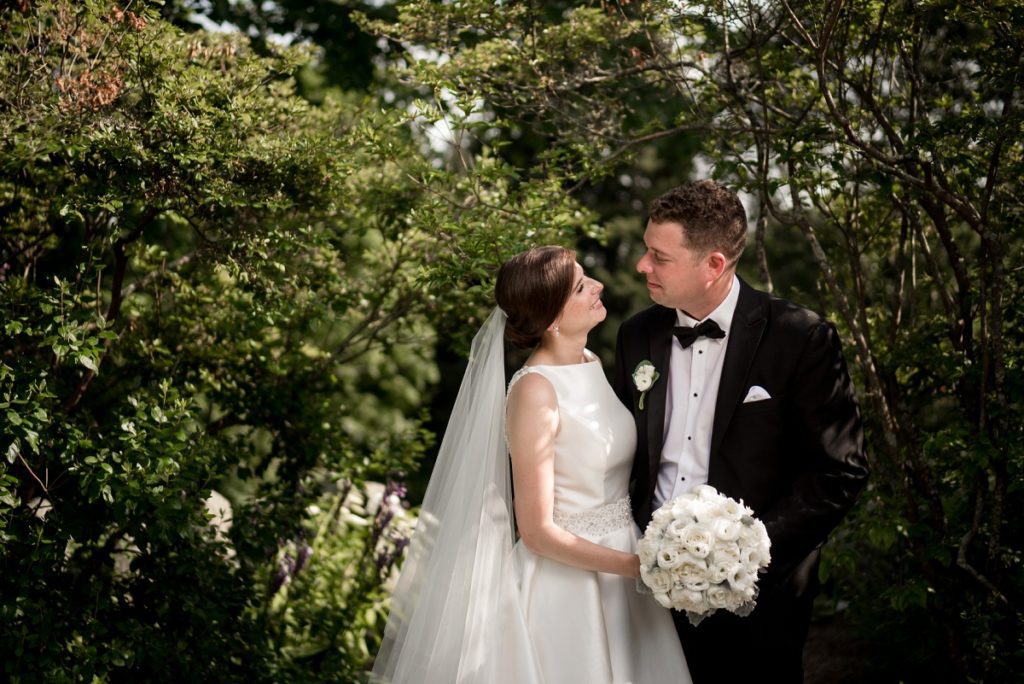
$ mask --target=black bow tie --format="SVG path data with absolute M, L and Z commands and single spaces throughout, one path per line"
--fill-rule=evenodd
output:
M 708 319 L 694 327 L 682 326 L 678 326 L 674 328 L 673 333 L 680 343 L 683 349 L 690 347 L 699 337 L 704 336 L 713 339 L 719 339 L 724 338 L 726 334 L 714 320 Z

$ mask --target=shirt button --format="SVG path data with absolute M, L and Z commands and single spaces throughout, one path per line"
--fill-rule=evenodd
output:
M 693 396 L 696 397 L 699 395 L 696 393 L 694 393 Z
M 692 436 L 687 436 L 687 441 L 692 440 Z

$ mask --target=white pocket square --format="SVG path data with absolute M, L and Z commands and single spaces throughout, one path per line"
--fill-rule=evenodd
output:
M 766 400 L 771 398 L 771 396 L 763 387 L 756 385 L 752 385 L 749 389 L 742 403 L 748 403 Z

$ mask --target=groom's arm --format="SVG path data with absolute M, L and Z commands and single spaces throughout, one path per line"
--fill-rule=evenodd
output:
M 761 514 L 772 543 L 773 567 L 768 571 L 780 579 L 826 538 L 851 507 L 868 480 L 868 466 L 860 414 L 836 330 L 832 324 L 822 321 L 811 330 L 805 348 L 790 384 L 790 411 L 787 418 L 793 439 L 787 439 L 788 446 L 802 457 L 802 464 L 789 494 Z

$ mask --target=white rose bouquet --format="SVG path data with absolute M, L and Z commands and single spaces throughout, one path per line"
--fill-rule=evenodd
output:
M 770 564 L 770 542 L 764 524 L 754 517 L 751 509 L 706 485 L 701 485 L 663 505 L 657 510 L 638 544 L 642 581 L 661 605 L 686 612 L 691 623 L 695 625 L 717 610 L 724 609 L 741 616 L 749 615 L 756 605 L 758 573 Z

